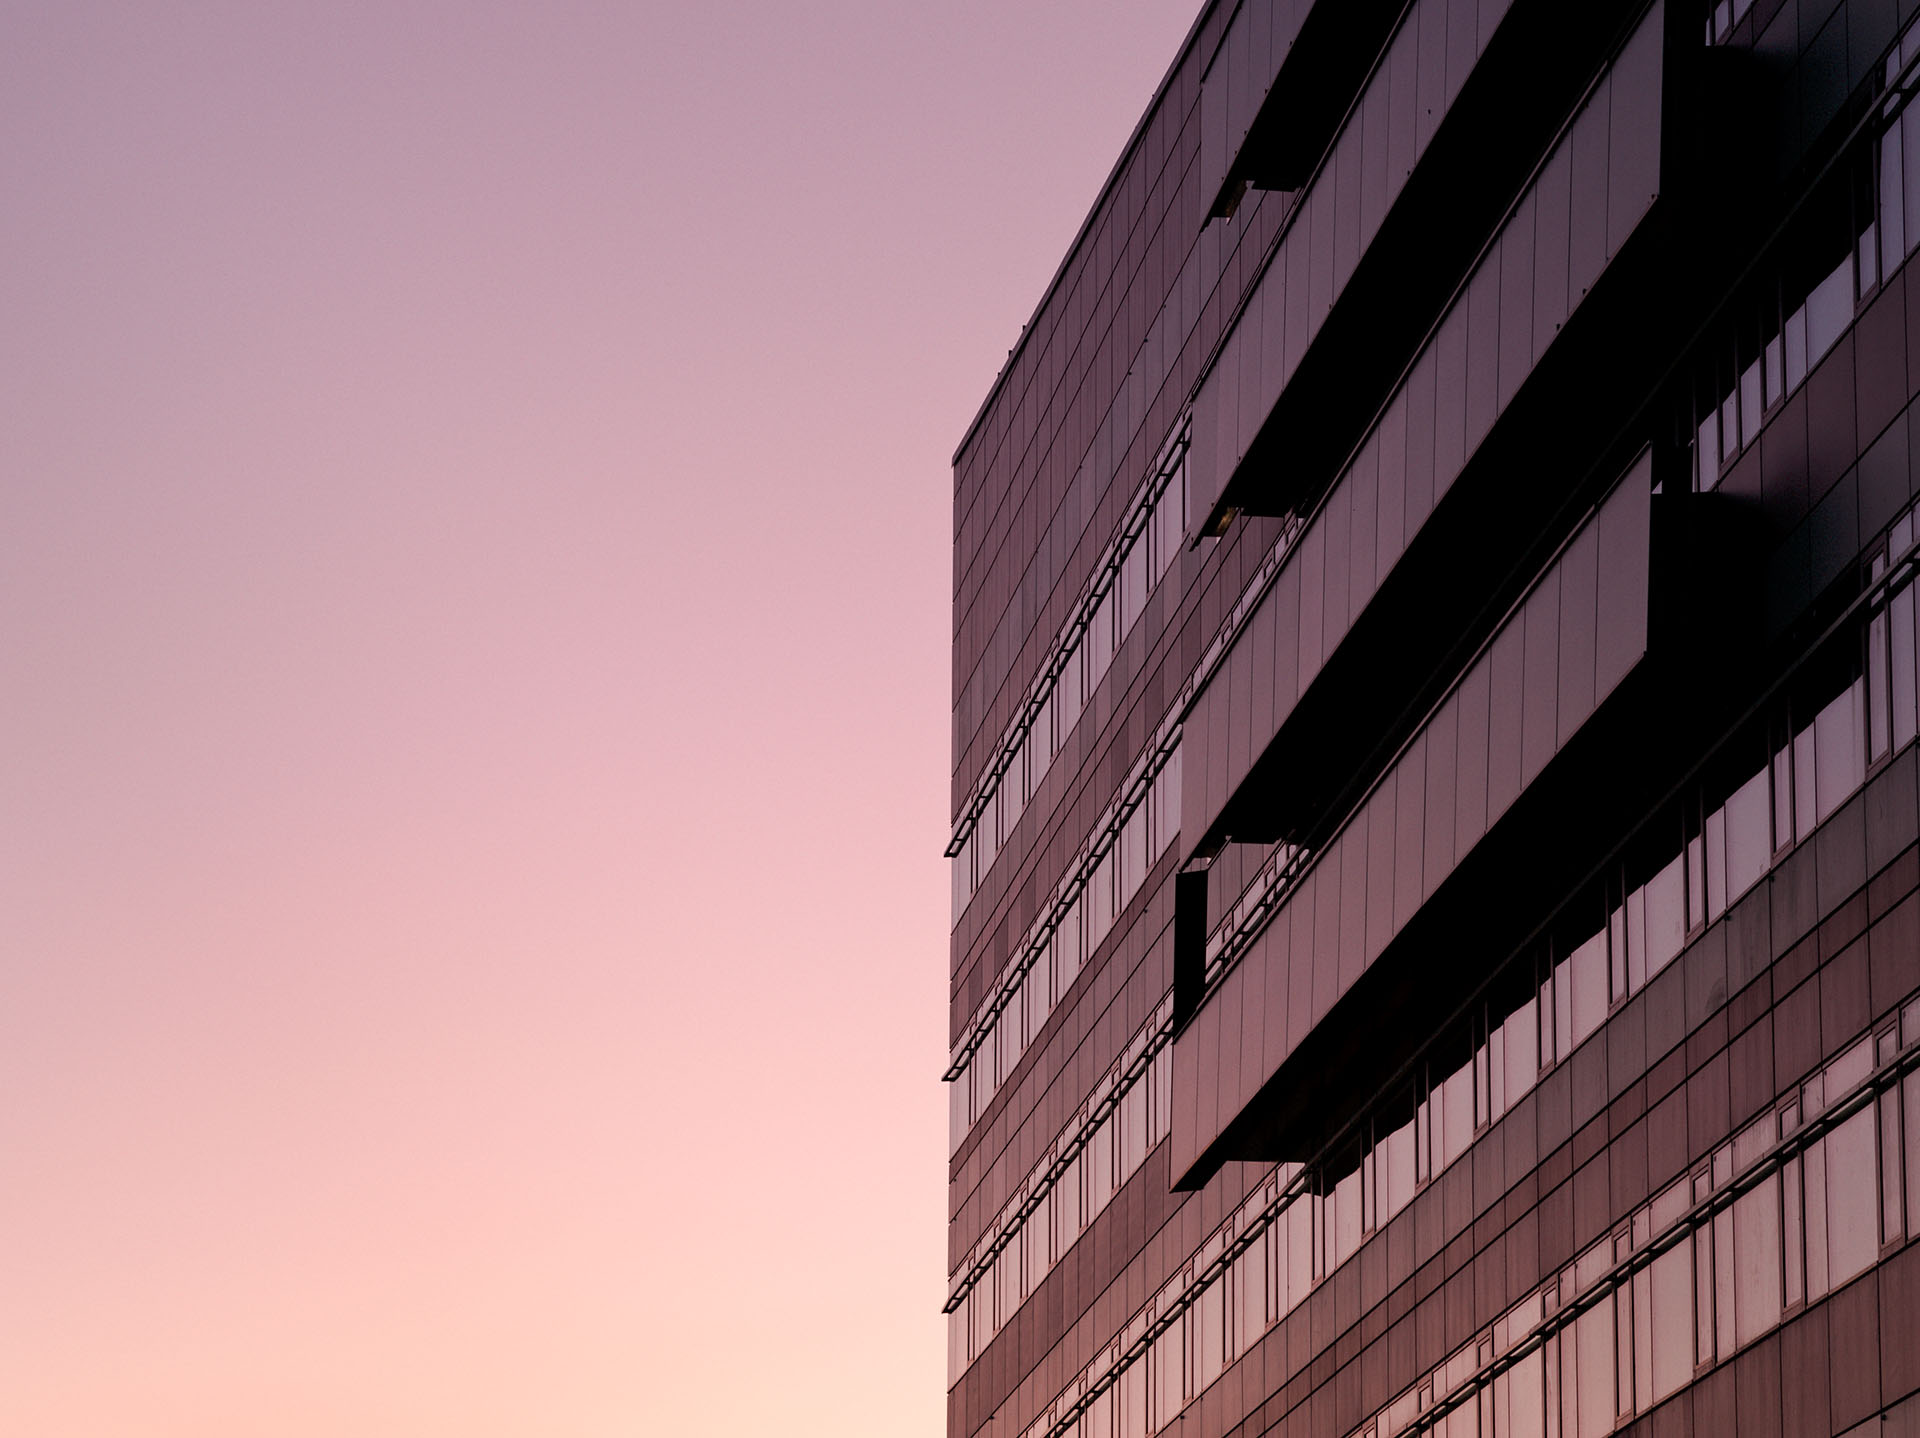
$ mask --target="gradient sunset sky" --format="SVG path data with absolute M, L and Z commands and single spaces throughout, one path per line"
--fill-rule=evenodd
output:
M 0 6 L 0 1432 L 63 1435 L 938 1435 L 944 1423 L 945 1046 L 951 453 L 1197 10 L 1198 0 L 914 4 L 50 3 Z

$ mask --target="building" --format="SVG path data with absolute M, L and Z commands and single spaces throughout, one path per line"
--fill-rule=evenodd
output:
M 1920 347 L 1920 7 L 1911 0 L 1220 0 L 1206 4 L 955 457 L 950 1434 L 954 1438 L 1316 1438 L 1920 1434 L 1920 712 L 1915 607 Z

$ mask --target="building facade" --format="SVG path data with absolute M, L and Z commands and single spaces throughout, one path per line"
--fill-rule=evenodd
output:
M 1920 407 L 1920 0 L 1216 0 L 1204 8 L 955 456 L 948 1432 L 952 1438 L 1587 1437 L 1603 1434 L 1920 1435 Z

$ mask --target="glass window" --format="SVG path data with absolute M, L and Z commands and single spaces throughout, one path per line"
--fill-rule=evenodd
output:
M 1114 1126 L 1110 1123 L 1102 1123 L 1082 1153 L 1087 1177 L 1086 1221 L 1090 1221 L 1102 1211 L 1113 1195 L 1113 1142 Z
M 1607 935 L 1603 929 L 1575 949 L 1570 957 L 1571 1025 L 1571 1045 L 1575 1047 L 1599 1027 L 1607 1012 L 1608 978 Z
M 1685 937 L 1685 912 L 1682 856 L 1678 855 L 1646 882 L 1645 889 L 1645 927 L 1647 950 L 1646 970 L 1649 979 L 1658 974 L 1679 952 Z
M 1687 861 L 1687 927 L 1690 932 L 1702 925 L 1706 918 L 1707 893 L 1703 836 L 1695 835 L 1688 839 L 1685 850 Z
M 1863 783 L 1866 764 L 1862 682 L 1857 680 L 1822 709 L 1814 721 L 1816 823 L 1824 821 Z
M 1693 1306 L 1692 1243 L 1682 1242 L 1655 1261 L 1651 1268 L 1652 1358 L 1653 1397 L 1656 1402 L 1675 1392 L 1691 1380 L 1693 1369 Z
M 1476 1062 L 1484 1071 L 1479 1101 L 1484 1102 L 1483 1123 L 1495 1120 L 1504 1115 L 1509 1106 L 1505 1088 L 1506 1066 L 1504 1050 L 1506 1037 L 1501 1029 L 1494 1029 L 1490 1034 L 1486 1045 L 1476 1053 Z
M 1835 1289 L 1870 1266 L 1878 1254 L 1878 1190 L 1873 1109 L 1867 1108 L 1833 1130 L 1826 1138 L 1826 1208 L 1829 1285 Z
M 1416 1185 L 1414 1153 L 1414 1125 L 1411 1119 L 1387 1135 L 1379 1147 L 1380 1163 L 1380 1177 L 1384 1198 L 1383 1221 L 1398 1213 L 1412 1198 Z
M 1774 753 L 1771 763 L 1773 779 L 1773 844 L 1776 852 L 1789 846 L 1795 839 L 1793 819 L 1795 794 L 1792 779 L 1792 746 L 1784 746 Z
M 1625 902 L 1609 916 L 1610 943 L 1614 946 L 1616 955 L 1625 950 L 1625 994 L 1637 993 L 1646 984 L 1645 890 L 1637 889 L 1627 895 Z
M 965 910 L 966 904 L 973 891 L 971 870 L 973 850 L 973 834 L 970 832 L 959 853 L 951 861 L 951 923 L 956 927 Z
M 1152 855 L 1157 858 L 1173 841 L 1179 831 L 1182 772 L 1182 747 L 1177 743 L 1153 783 L 1154 821 L 1154 834 L 1152 842 Z
M 1092 615 L 1087 638 L 1087 687 L 1090 692 L 1105 674 L 1113 656 L 1114 644 L 1114 613 L 1113 594 L 1111 587 L 1102 597 Z
M 1904 155 L 1920 155 L 1920 107 L 1908 106 L 1901 115 L 1899 149 L 1902 156 L 1902 182 L 1898 189 L 1903 214 L 1900 226 L 1905 247 L 1909 249 L 1916 243 L 1920 243 L 1920 165 L 1904 167 Z M 1909 57 L 1903 45 L 1902 62 Z M 1891 207 L 1890 203 L 1883 203 L 1883 212 Z
M 1733 1213 L 1735 1312 L 1735 1341 L 1742 1346 L 1779 1322 L 1782 1302 L 1779 1179 L 1772 1176 L 1735 1202 Z
M 1805 1262 L 1801 1162 L 1796 1158 L 1783 1165 L 1781 1176 L 1782 1200 L 1783 1299 L 1786 1305 L 1796 1305 L 1805 1298 Z
M 1904 1127 L 1905 1189 L 1905 1233 L 1920 1234 L 1920 1070 L 1908 1074 L 1901 1083 Z
M 1739 386 L 1741 419 L 1740 442 L 1743 447 L 1757 438 L 1763 414 L 1761 361 L 1756 358 L 1742 373 Z
M 1576 1362 L 1576 1392 L 1577 1432 L 1580 1438 L 1598 1438 L 1612 1431 L 1617 1413 L 1614 1388 L 1616 1373 L 1614 1338 L 1614 1310 L 1612 1304 L 1600 1303 L 1575 1320 L 1572 1346 Z
M 1541 1351 L 1535 1350 L 1509 1370 L 1508 1410 L 1511 1417 L 1513 1438 L 1545 1438 L 1546 1428 L 1545 1411 L 1544 1367 Z
M 1062 748 L 1079 715 L 1084 703 L 1083 660 L 1085 646 L 1082 642 L 1071 652 L 1064 665 L 1055 691 L 1056 727 Z
M 1304 1298 L 1312 1283 L 1312 1232 L 1313 1204 L 1303 1200 L 1294 1202 L 1288 1209 L 1286 1215 L 1287 1232 L 1284 1275 L 1287 1291 L 1283 1312 Z
M 1113 1391 L 1110 1387 L 1091 1400 L 1080 1425 L 1080 1438 L 1113 1438 Z
M 1035 1291 L 1051 1266 L 1054 1257 L 1049 1248 L 1050 1228 L 1045 1222 L 1023 1224 L 1016 1237 L 1015 1244 L 1024 1250 L 1023 1294 L 1030 1294 Z
M 1123 638 L 1130 632 L 1144 609 L 1150 586 L 1148 566 L 1149 548 L 1144 529 L 1129 549 L 1122 563 L 1119 581 L 1121 604 L 1119 635 Z
M 1803 383 L 1808 372 L 1808 352 L 1807 309 L 1803 304 L 1789 316 L 1783 328 L 1784 350 L 1785 387 L 1789 394 Z
M 1561 1055 L 1561 1048 L 1557 1038 L 1554 1014 L 1555 1007 L 1554 994 L 1555 984 L 1553 974 L 1550 970 L 1540 986 L 1535 1007 L 1539 1021 L 1540 1066 L 1543 1071 L 1551 1067 Z
M 1054 1193 L 1054 1212 L 1058 1233 L 1056 1251 L 1063 1255 L 1080 1234 L 1083 1226 L 1083 1205 L 1082 1182 L 1084 1170 L 1083 1153 L 1076 1155 L 1058 1181 Z
M 1881 1095 L 1876 1102 L 1878 1112 L 1881 1164 L 1882 1208 L 1880 1233 L 1883 1243 L 1895 1241 L 1904 1235 L 1900 1163 L 1901 1142 L 1899 1092 L 1895 1090 Z M 1892 1044 L 1886 1056 L 1891 1057 Z
M 1120 890 L 1115 907 L 1123 908 L 1132 898 L 1145 878 L 1150 862 L 1148 843 L 1148 804 L 1140 802 L 1125 821 L 1117 848 L 1120 856 L 1119 869 Z
M 1689 1327 L 1693 1339 L 1692 1352 L 1695 1365 L 1712 1362 L 1715 1357 L 1714 1330 L 1714 1281 L 1711 1225 L 1694 1231 L 1691 1237 L 1694 1321 Z
M 1817 362 L 1840 336 L 1852 319 L 1854 295 L 1853 289 L 1852 260 L 1850 255 L 1815 287 L 1806 302 L 1806 353 L 1809 364 Z
M 1717 486 L 1721 474 L 1720 421 L 1718 405 L 1710 409 L 1698 428 L 1696 447 L 1697 473 L 1697 489 L 1708 492 Z
M 1888 618 L 1883 612 L 1872 617 L 1868 626 L 1868 680 L 1866 689 L 1869 722 L 1870 759 L 1876 761 L 1888 752 L 1890 709 L 1887 671 L 1888 653 Z M 1882 568 L 1883 561 L 1876 561 L 1876 571 Z
M 1909 586 L 1893 598 L 1889 606 L 1891 645 L 1891 691 L 1893 743 L 1896 748 L 1904 745 L 1916 737 L 1916 672 L 1914 590 Z
M 1120 1134 L 1122 1146 L 1122 1175 L 1129 1178 L 1145 1159 L 1147 1152 L 1147 1105 L 1148 1089 L 1145 1084 L 1135 1082 L 1122 1101 L 1120 1108 Z
M 1235 1320 L 1236 1347 L 1244 1350 L 1250 1339 L 1264 1332 L 1268 1319 L 1267 1296 L 1271 1261 L 1269 1252 L 1272 1230 L 1268 1229 L 1234 1262 L 1232 1282 L 1236 1303 Z
M 1332 1250 L 1329 1270 L 1336 1268 L 1357 1250 L 1362 1236 L 1361 1171 L 1357 1168 L 1336 1184 L 1333 1193 L 1328 1196 L 1329 1222 Z
M 1812 1303 L 1828 1291 L 1827 1170 L 1827 1143 L 1823 1140 L 1810 1146 L 1803 1156 L 1802 1212 L 1805 1243 L 1805 1296 Z M 1817 1110 L 1809 1108 L 1810 1115 Z
M 1472 1080 L 1472 1068 L 1470 1064 L 1450 1075 L 1440 1087 L 1437 1109 L 1441 1127 L 1435 1138 L 1436 1157 L 1435 1172 L 1441 1171 L 1462 1154 L 1471 1142 L 1474 1124 Z
M 1189 1311 L 1197 1320 L 1195 1348 L 1195 1391 L 1201 1391 L 1222 1373 L 1225 1363 L 1224 1285 L 1216 1282 L 1207 1288 Z
M 1056 991 L 1063 995 L 1075 980 L 1082 964 L 1084 951 L 1081 917 L 1084 906 L 1077 898 L 1069 907 L 1054 933 L 1054 966 Z
M 1164 1429 L 1174 1421 L 1184 1403 L 1183 1376 L 1184 1322 L 1174 1322 L 1153 1342 L 1149 1361 L 1154 1425 L 1156 1430 Z
M 1704 827 L 1705 873 L 1704 918 L 1716 917 L 1725 911 L 1728 903 L 1726 853 L 1726 814 L 1723 808 L 1714 810 L 1707 818 Z
M 1727 894 L 1729 902 L 1739 897 L 1766 872 L 1770 859 L 1769 776 L 1764 769 L 1733 793 L 1725 804 Z
M 1530 1000 L 1507 1019 L 1502 1026 L 1505 1076 L 1505 1102 L 1509 1108 L 1532 1087 L 1540 1069 L 1537 1027 L 1537 1000 Z
M 1087 952 L 1095 951 L 1111 929 L 1114 918 L 1114 895 L 1113 888 L 1114 852 L 1111 846 L 1098 862 L 1083 894 L 1084 905 L 1088 912 Z
M 1147 1363 L 1137 1361 L 1124 1370 L 1116 1386 L 1117 1404 L 1116 1438 L 1145 1438 L 1148 1432 L 1147 1391 Z
M 1149 1105 L 1150 1145 L 1156 1144 L 1170 1133 L 1171 1084 L 1172 1078 L 1172 1052 L 1170 1047 L 1162 1047 L 1151 1062 L 1149 1073 L 1150 1092 Z

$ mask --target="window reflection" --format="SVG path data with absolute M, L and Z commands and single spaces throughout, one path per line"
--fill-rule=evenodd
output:
M 1148 872 L 1177 836 L 1182 765 L 1177 737 L 1169 748 L 1151 750 L 1125 785 L 1092 841 L 1080 866 L 1062 887 L 1053 906 L 1036 921 L 1008 977 L 970 1027 L 949 1075 L 950 1153 L 956 1151 L 1073 984 L 1087 956 L 1093 954 L 1144 883 Z
M 1777 1104 L 1652 1198 L 1353 1430 L 1356 1438 L 1390 1438 L 1417 1433 L 1506 1438 L 1553 1433 L 1604 1436 L 1690 1383 L 1701 1365 L 1717 1365 L 1872 1264 L 1882 1245 L 1907 1236 L 1900 1210 L 1885 1218 L 1877 1174 L 1920 1168 L 1920 1126 L 1909 1121 L 1920 1098 L 1920 999 L 1827 1065 L 1797 1094 Z M 1024 1432 L 1021 1438 L 1144 1438 L 1172 1427 L 1183 1409 L 1284 1317 L 1355 1248 L 1348 1211 L 1364 1213 L 1365 1165 L 1321 1194 L 1302 1182 L 1297 1165 L 1281 1165 L 1222 1223 L 1187 1264 L 1135 1315 L 1124 1334 L 1153 1335 L 1141 1358 L 1121 1342 L 1102 1352 Z M 1846 1116 L 1837 1125 L 1809 1127 L 1822 1106 Z M 1376 1149 L 1390 1173 L 1399 1149 L 1391 1143 Z
M 1077 919 L 1072 911 L 1084 899 L 1087 888 L 1101 881 L 1099 865 L 1110 855 L 1120 830 L 1140 804 L 1147 804 L 1145 868 L 1149 869 L 1179 833 L 1183 721 L 1197 691 L 1222 663 L 1250 620 L 1303 527 L 1297 520 L 1284 526 L 1178 693 L 1146 749 L 1060 883 L 1049 906 L 1030 927 L 999 985 L 979 1005 L 954 1049 L 946 1079 L 958 1089 L 961 1081 L 973 1087 L 949 1095 L 950 1153 L 956 1150 L 1012 1066 L 1008 1063 L 980 1076 L 970 1073 L 978 1055 L 994 1058 L 995 1030 L 1015 988 L 1033 981 L 1043 961 L 1051 962 L 1053 976 L 1044 998 L 1026 1000 L 1027 1030 L 1013 1052 L 1022 1052 L 1107 930 Z M 1136 888 L 1123 884 L 1116 911 L 1124 910 Z M 1070 956 L 1064 966 L 1052 947 L 1057 944 Z M 993 832 L 984 826 L 968 842 Z M 1181 530 L 1167 529 L 1176 540 Z
M 1855 160 L 1850 182 L 1831 189 L 1826 204 L 1837 212 L 1813 217 L 1845 226 L 1808 239 L 1809 255 L 1824 257 L 1810 268 L 1798 261 L 1778 278 L 1766 304 L 1702 380 L 1692 431 L 1694 488 L 1705 491 L 1715 488 L 1728 468 L 1758 436 L 1764 417 L 1797 390 L 1854 319 L 1856 308 L 1920 241 L 1920 108 L 1908 107 L 1908 92 L 1895 89 L 1886 102 L 1882 130 Z M 1902 70 L 1920 54 L 1920 31 L 1907 34 L 1885 64 L 1884 81 L 1891 90 Z M 1710 36 L 1722 11 L 1738 18 L 1722 0 L 1709 24 Z
M 1053 1144 L 959 1267 L 960 1279 L 948 1304 L 955 1362 L 968 1363 L 987 1345 L 1168 1134 L 1171 1102 L 1171 999 L 1165 999 L 1088 1097 L 1058 1141 Z
M 984 774 L 951 846 L 952 922 L 957 923 L 1076 724 L 1086 700 L 1105 675 L 1115 654 L 1145 611 L 1147 600 L 1178 554 L 1186 526 L 1188 432 L 1179 431 L 1167 456 L 1136 498 L 1107 557 L 1097 566 L 1087 591 L 1066 622 L 1046 664 L 1002 742 L 998 761 Z
M 1164 1334 L 1149 1353 L 1149 1420 L 1161 1426 L 1265 1330 L 1252 1327 L 1256 1311 L 1270 1327 L 1366 1242 L 1625 1001 L 1659 974 L 1687 941 L 1741 898 L 1778 859 L 1850 796 L 1881 758 L 1874 735 L 1920 732 L 1913 688 L 1895 678 L 1918 667 L 1914 587 L 1880 598 L 1873 616 L 1837 656 L 1819 656 L 1808 677 L 1760 725 L 1748 764 L 1722 764 L 1685 803 L 1667 846 L 1644 847 L 1601 885 L 1592 923 L 1550 941 L 1536 956 L 1536 982 L 1517 1006 L 1487 1012 L 1461 1060 L 1432 1062 L 1413 1092 L 1379 1110 L 1368 1140 L 1338 1173 L 1306 1185 L 1297 1165 L 1281 1165 L 1209 1242 L 1245 1244 L 1222 1279 L 1220 1366 L 1194 1362 L 1191 1332 L 1180 1378 L 1150 1367 L 1168 1346 Z M 1576 1431 L 1644 1411 L 1691 1380 L 1697 1364 L 1716 1363 L 1873 1265 L 1883 1247 L 1920 1225 L 1920 1071 L 1906 1073 L 1875 1101 L 1830 1122 L 1880 1065 L 1920 1045 L 1920 1000 L 1911 1002 L 1895 1027 L 1858 1041 L 1528 1299 L 1547 1314 L 1721 1193 L 1734 1195 L 1622 1281 L 1616 1296 L 1491 1382 L 1477 1432 L 1533 1433 L 1549 1401 Z M 1376 1438 L 1411 1430 L 1451 1431 L 1447 1396 L 1506 1343 L 1498 1324 L 1359 1430 Z M 1875 575 L 1915 543 L 1915 513 L 1899 518 L 1867 563 Z M 969 1321 L 954 1328 L 955 1376 L 982 1351 Z M 1026 1436 L 1089 1431 L 1056 1426 L 1063 1406 Z M 1165 1131 L 1149 1099 L 1149 1145 Z M 1799 1133 L 1798 1148 L 1776 1159 L 1768 1155 Z M 1756 1182 L 1735 1184 L 1758 1164 L 1770 1165 Z M 1177 1284 L 1198 1282 L 1192 1264 Z

